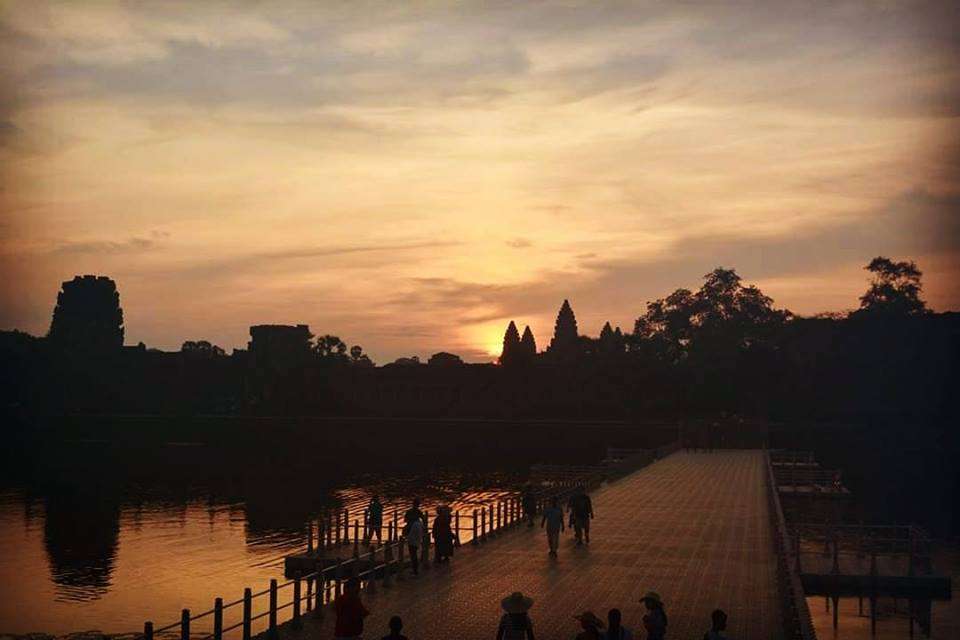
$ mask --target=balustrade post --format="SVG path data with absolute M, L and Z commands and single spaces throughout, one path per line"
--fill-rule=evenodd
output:
M 314 581 L 315 585 L 314 602 L 314 618 L 319 619 L 323 619 L 323 600 L 325 588 L 324 571 L 320 570 L 315 575 Z
M 455 529 L 454 536 L 454 543 L 457 548 L 461 545 L 460 536 L 460 513 L 459 509 L 455 511 L 454 516 Z
M 473 509 L 472 514 L 472 535 L 471 544 L 474 545 L 478 544 L 478 524 L 477 519 L 478 513 L 476 509 Z
M 349 509 L 345 508 L 343 511 L 343 518 L 344 536 L 343 543 L 348 545 L 349 541 L 350 532 L 349 531 L 350 527 L 349 514 Z
M 343 562 L 339 560 L 335 567 L 334 590 L 334 600 L 341 595 L 342 579 L 343 572 L 342 569 Z
M 482 506 L 481 510 L 480 531 L 480 541 L 483 542 L 486 540 L 487 512 L 487 508 Z
M 359 520 L 355 519 L 354 522 L 354 544 L 353 555 L 355 559 L 359 559 L 359 542 L 360 538 L 358 534 L 359 532 Z
M 242 640 L 251 640 L 251 627 L 252 605 L 252 590 L 248 587 L 244 590 L 242 610 Z
M 213 625 L 213 636 L 214 640 L 222 640 L 223 616 L 223 601 L 221 597 L 215 597 Z
M 302 627 L 301 616 L 301 581 L 299 573 L 298 571 L 295 575 L 293 586 L 293 611 L 291 624 L 293 629 L 299 629 Z
M 363 520 L 364 542 L 368 540 L 372 540 L 372 533 L 369 529 L 369 509 L 365 508 L 363 511 Z
M 184 608 L 186 609 L 182 609 L 181 616 L 180 632 L 181 636 L 181 640 L 189 640 L 190 636 L 190 613 L 189 609 Z
M 277 629 L 277 583 L 276 579 L 271 579 L 269 589 L 269 601 L 268 624 L 270 637 L 276 637 Z
M 341 541 L 341 534 L 340 530 L 341 524 L 341 520 L 339 514 L 333 517 L 335 524 L 335 531 L 334 544 L 340 545 Z
M 309 519 L 308 524 L 307 549 L 307 554 L 312 554 L 314 550 L 313 546 L 313 521 Z
M 498 501 L 496 504 L 496 529 L 498 533 L 502 527 L 502 501 Z
M 153 640 L 153 624 L 150 620 L 144 623 L 144 640 Z

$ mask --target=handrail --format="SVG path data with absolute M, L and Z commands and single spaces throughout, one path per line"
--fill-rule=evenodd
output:
M 358 552 L 360 524 L 356 518 L 353 522 L 353 556 L 279 584 L 272 580 L 269 588 L 253 593 L 248 590 L 243 597 L 225 604 L 218 604 L 213 608 L 192 616 L 186 608 L 180 621 L 157 629 L 149 622 L 145 623 L 143 633 L 134 635 L 132 640 L 154 640 L 154 635 L 177 628 L 189 630 L 189 623 L 212 615 L 221 620 L 223 611 L 243 604 L 243 620 L 202 637 L 222 640 L 223 633 L 243 627 L 246 640 L 253 621 L 269 616 L 272 625 L 276 623 L 276 613 L 293 606 L 296 620 L 300 610 L 295 605 L 302 581 L 317 582 L 314 594 L 300 594 L 299 600 L 309 603 L 315 598 L 314 612 L 330 602 L 331 589 L 339 593 L 340 584 L 346 573 L 355 578 L 367 577 L 368 585 L 373 583 L 378 571 L 382 571 L 385 586 L 394 571 L 402 571 L 405 540 L 400 533 L 398 511 L 394 510 L 394 518 L 387 524 L 388 542 L 362 554 Z M 674 442 L 656 449 L 631 450 L 633 454 L 609 466 L 579 467 L 579 472 L 561 480 L 560 485 L 539 491 L 535 497 L 539 511 L 553 498 L 563 499 L 571 496 L 580 486 L 590 489 L 634 471 L 679 449 L 680 443 Z M 483 543 L 491 536 L 509 527 L 520 524 L 524 519 L 520 497 L 515 495 L 482 504 L 471 513 L 456 511 L 456 523 L 462 517 L 471 519 L 471 526 L 450 526 L 458 542 L 461 531 L 473 532 L 472 544 Z M 348 510 L 336 514 L 335 531 L 328 527 L 333 524 L 329 513 L 326 518 L 327 525 L 318 529 L 318 549 L 348 545 L 350 526 Z M 265 595 L 270 597 L 270 609 L 256 615 L 252 614 L 252 601 Z M 295 584 L 293 599 L 284 605 L 276 605 L 276 593 Z M 371 560 L 371 566 L 362 571 L 356 570 L 355 565 L 367 560 Z M 427 547 L 429 546 L 430 527 L 425 527 Z M 312 522 L 308 548 L 313 549 Z M 375 557 L 382 552 L 384 559 L 379 565 Z M 363 530 L 367 531 L 365 516 Z
M 783 616 L 783 628 L 785 636 L 788 640 L 817 640 L 800 578 L 789 556 L 791 547 L 788 536 L 786 522 L 780 502 L 776 481 L 769 452 L 764 451 L 767 490 L 773 536 L 774 549 L 777 559 L 777 576 Z

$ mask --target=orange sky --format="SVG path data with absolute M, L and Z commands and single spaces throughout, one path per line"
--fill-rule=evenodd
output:
M 562 298 L 570 297 L 583 333 L 596 334 L 606 319 L 629 329 L 648 301 L 680 287 L 696 288 L 702 275 L 717 265 L 732 267 L 785 307 L 802 314 L 854 308 L 867 282 L 862 268 L 874 255 L 916 259 L 925 273 L 926 299 L 938 310 L 960 308 L 958 237 L 960 210 L 959 78 L 956 3 L 881 2 L 783 3 L 751 3 L 280 2 L 0 3 L 0 327 L 45 333 L 60 282 L 78 273 L 107 274 L 119 282 L 128 342 L 171 349 L 188 339 L 208 339 L 227 348 L 244 346 L 251 323 L 301 323 L 363 345 L 376 361 L 449 349 L 471 360 L 490 359 L 510 318 L 531 325 L 544 348 Z

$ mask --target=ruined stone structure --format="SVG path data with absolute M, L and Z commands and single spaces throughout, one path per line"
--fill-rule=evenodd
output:
M 62 289 L 58 294 L 48 338 L 51 343 L 62 349 L 104 352 L 116 351 L 122 349 L 124 338 L 123 315 L 115 281 L 105 276 L 83 275 L 62 283 Z

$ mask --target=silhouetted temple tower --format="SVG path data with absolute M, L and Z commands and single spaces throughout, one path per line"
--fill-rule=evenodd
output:
M 514 321 L 510 321 L 504 336 L 502 352 L 500 358 L 500 364 L 507 366 L 515 364 L 521 357 L 521 352 L 520 335 Z
M 556 322 L 554 336 L 547 351 L 551 354 L 559 357 L 575 355 L 579 352 L 579 342 L 577 322 L 569 301 L 565 299 L 559 311 Z
M 115 282 L 106 276 L 83 275 L 62 283 L 62 289 L 58 294 L 48 338 L 50 342 L 60 347 L 101 352 L 121 349 L 124 341 L 123 315 Z
M 526 326 L 520 341 L 520 351 L 522 354 L 525 361 L 532 361 L 535 357 L 537 353 L 537 349 L 534 336 L 529 326 Z

